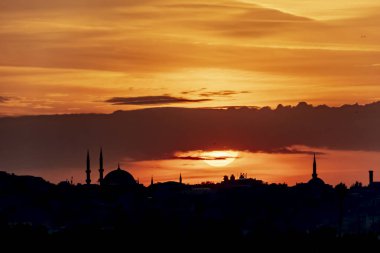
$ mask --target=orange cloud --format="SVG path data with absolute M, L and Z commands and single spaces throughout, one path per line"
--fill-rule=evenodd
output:
M 51 2 L 46 0 L 21 1 L 7 0 L 1 2 L 0 46 L 2 49 L 0 90 L 8 96 L 18 96 L 24 98 L 13 104 L 18 110 L 1 105 L 0 114 L 67 113 L 66 108 L 77 108 L 81 111 L 108 112 L 116 108 L 109 105 L 96 105 L 92 102 L 118 96 L 158 96 L 162 94 L 172 94 L 177 97 L 184 91 L 192 89 L 209 88 L 205 93 L 215 90 L 231 90 L 231 85 L 238 91 L 245 90 L 250 92 L 208 102 L 207 106 L 271 104 L 304 100 L 334 104 L 348 102 L 367 102 L 377 99 L 379 74 L 380 36 L 377 31 L 380 24 L 380 18 L 372 4 L 367 1 L 360 3 L 361 11 L 355 16 L 350 14 L 350 7 L 339 1 L 333 5 L 344 7 L 345 12 L 340 12 L 339 19 L 326 19 L 316 13 L 322 9 L 319 3 L 306 1 L 305 6 L 315 6 L 315 12 L 310 13 L 301 6 L 287 1 L 270 1 L 265 3 L 245 1 L 211 1 L 206 4 L 202 1 L 166 1 L 160 0 L 142 1 L 126 1 L 116 0 L 106 1 L 72 0 Z M 45 93 L 64 93 L 75 99 L 75 106 L 69 99 L 47 98 Z M 333 8 L 328 13 L 335 14 Z M 351 7 L 360 8 L 355 4 Z

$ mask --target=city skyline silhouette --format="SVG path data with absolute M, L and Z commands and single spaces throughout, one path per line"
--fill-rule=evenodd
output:
M 380 182 L 374 181 L 374 171 L 368 171 L 368 183 L 357 182 L 350 186 L 340 183 L 334 186 L 325 183 L 319 174 L 318 158 L 314 153 L 310 162 L 310 180 L 290 187 L 285 184 L 275 184 L 248 177 L 245 172 L 238 175 L 225 175 L 218 183 L 208 182 L 192 185 L 187 183 L 180 172 L 177 181 L 157 182 L 151 177 L 151 184 L 145 187 L 126 170 L 120 166 L 103 176 L 103 149 L 99 149 L 98 165 L 92 167 L 89 152 L 85 154 L 84 179 L 83 184 L 75 184 L 71 181 L 65 180 L 56 185 L 37 177 L 16 175 L 0 172 L 0 202 L 1 206 L 0 219 L 0 232 L 7 244 L 17 240 L 31 241 L 30 246 L 42 248 L 66 241 L 82 246 L 84 241 L 79 241 L 77 235 L 83 233 L 81 238 L 88 240 L 96 238 L 104 242 L 99 247 L 122 247 L 121 238 L 132 240 L 151 240 L 158 243 L 157 248 L 166 245 L 164 238 L 171 237 L 182 243 L 197 242 L 192 246 L 218 247 L 213 244 L 221 239 L 231 240 L 240 249 L 248 249 L 251 242 L 271 250 L 279 250 L 278 245 L 266 245 L 267 241 L 283 242 L 282 249 L 291 249 L 296 252 L 304 250 L 302 245 L 306 245 L 312 250 L 325 250 L 335 248 L 350 250 L 360 245 L 362 250 L 372 249 L 380 245 L 375 235 L 379 233 L 378 209 L 376 200 L 380 194 Z M 39 244 L 43 239 L 44 245 Z M 292 243 L 298 242 L 297 246 Z
M 317 252 L 363 252 L 380 245 L 380 48 L 380 2 L 372 0 L 351 1 L 231 0 L 0 0 L 0 7 L 0 227 L 1 249 L 28 246 L 30 251 L 82 249 L 109 251 L 138 249 L 160 251 L 201 251 L 258 251 L 264 245 L 264 251 Z

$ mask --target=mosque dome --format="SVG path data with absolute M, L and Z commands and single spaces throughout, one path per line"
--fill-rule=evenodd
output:
M 124 170 L 122 170 L 118 165 L 118 167 L 117 169 L 110 172 L 105 176 L 102 183 L 103 185 L 114 186 L 133 187 L 137 185 L 136 181 L 130 173 Z
M 314 185 L 316 186 L 325 185 L 325 182 L 321 179 L 317 177 L 316 177 L 314 178 L 313 178 L 310 180 L 308 182 L 309 185 Z

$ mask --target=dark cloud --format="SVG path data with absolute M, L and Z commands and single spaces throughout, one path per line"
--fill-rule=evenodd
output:
M 181 94 L 187 95 L 189 94 L 193 94 L 204 97 L 217 97 L 230 96 L 238 94 L 244 94 L 251 93 L 248 91 L 240 91 L 228 90 L 210 91 L 205 91 L 208 89 L 204 88 L 200 88 L 200 89 L 189 90 L 181 92 Z
M 249 91 L 239 91 L 227 90 L 224 90 L 220 91 L 213 91 L 200 93 L 199 95 L 205 97 L 222 96 L 229 96 L 239 94 L 249 93 Z
M 201 157 L 195 156 L 174 156 L 173 159 L 190 160 L 199 160 L 203 161 L 214 160 L 225 160 L 229 158 L 236 158 L 234 157 L 205 157 L 199 156 Z
M 185 155 L 177 154 L 173 156 L 172 159 L 189 160 L 199 160 L 203 161 L 216 160 L 224 160 L 232 158 L 236 159 L 240 157 L 234 156 L 217 156 L 219 157 L 204 155 L 206 154 L 201 154 Z
M 173 159 L 176 153 L 197 150 L 230 150 L 275 153 L 312 153 L 314 148 L 324 148 L 338 150 L 380 151 L 380 132 L 377 128 L 380 124 L 380 102 L 364 105 L 346 105 L 339 107 L 317 106 L 301 103 L 296 106 L 279 106 L 275 109 L 240 107 L 224 110 L 184 108 L 154 108 L 130 111 L 120 111 L 110 114 L 49 115 L 45 116 L 7 117 L 0 118 L 0 166 L 1 170 L 36 169 L 53 170 L 58 169 L 83 167 L 85 153 L 88 147 L 94 155 L 102 145 L 107 163 L 128 159 L 137 161 L 142 160 Z M 313 147 L 305 151 L 290 148 L 298 145 Z
M 203 102 L 212 100 L 210 99 L 190 99 L 179 97 L 174 97 L 166 95 L 162 95 L 164 96 L 152 96 L 130 97 L 115 97 L 107 100 L 104 102 L 110 103 L 114 105 L 150 105 L 165 104 L 180 103 Z
M 283 154 L 307 154 L 312 155 L 314 154 L 318 155 L 322 155 L 326 154 L 322 152 L 318 152 L 311 150 L 302 150 L 294 148 L 287 147 L 283 147 L 281 148 L 277 148 L 272 150 L 268 150 L 262 151 L 266 153 Z
M 1 96 L 0 97 L 0 103 L 4 103 L 10 100 L 10 98 L 9 97 Z

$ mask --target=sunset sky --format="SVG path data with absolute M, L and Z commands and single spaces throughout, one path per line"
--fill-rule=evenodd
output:
M 345 103 L 363 103 L 378 100 L 380 96 L 380 35 L 378 31 L 380 24 L 380 2 L 372 0 L 355 1 L 351 3 L 342 0 L 332 1 L 288 1 L 284 0 L 240 1 L 102 0 L 2 0 L 0 4 L 0 46 L 2 54 L 0 61 L 0 92 L 3 101 L 0 106 L 0 114 L 12 115 L 95 112 L 111 112 L 118 109 L 129 110 L 153 105 L 149 104 L 131 105 L 114 105 L 103 102 L 113 97 L 168 96 L 196 101 L 170 104 L 191 107 L 225 106 L 230 105 L 275 106 L 280 103 L 293 104 L 302 101 L 319 104 L 339 105 Z
M 380 100 L 380 2 L 374 0 L 348 1 L 306 0 L 302 1 L 290 0 L 216 0 L 212 1 L 190 0 L 0 0 L 0 116 L 100 113 L 167 106 L 193 108 L 240 106 L 275 107 L 279 104 L 296 106 L 301 100 L 314 105 L 340 106 L 344 104 L 367 104 Z M 278 170 L 274 173 L 262 171 L 255 175 L 277 182 L 285 181 L 292 183 L 309 178 L 310 170 L 310 154 L 267 154 L 263 151 L 257 159 L 251 157 L 255 153 L 247 153 L 244 164 L 242 157 L 222 169 L 223 173 L 238 172 L 241 167 L 248 167 L 261 161 L 266 165 L 272 162 L 293 168 L 288 170 L 288 177 L 282 178 L 274 175 L 285 172 Z M 347 166 L 364 169 L 346 180 L 353 183 L 355 175 L 360 179 L 366 178 L 366 171 L 378 162 L 380 175 L 380 161 L 377 149 L 366 150 L 345 148 L 353 161 L 347 161 Z M 42 175 L 54 181 L 71 175 L 55 171 L 41 173 L 14 162 L 12 169 L 0 166 L 0 170 L 12 171 Z M 146 161 L 135 161 L 125 162 L 125 167 L 134 166 L 133 172 L 148 183 L 153 172 L 145 173 Z M 322 160 L 326 167 L 332 168 L 344 151 L 328 149 L 323 153 L 336 152 L 337 157 L 329 159 L 327 155 Z M 216 169 L 202 162 L 202 173 L 190 171 L 187 176 L 200 178 Z M 308 146 L 303 143 L 292 143 L 304 146 L 307 151 L 320 150 L 322 146 Z M 163 179 L 173 179 L 179 170 L 172 171 Z M 309 165 L 301 172 L 294 172 L 293 169 Z M 154 163 L 161 168 L 167 163 L 163 161 Z M 166 168 L 178 166 L 175 160 Z M 194 167 L 197 161 L 185 161 Z M 340 180 L 331 176 L 331 184 Z M 365 163 L 359 157 L 370 157 Z M 226 149 L 234 149 L 224 142 Z M 112 167 L 118 162 L 113 160 Z

